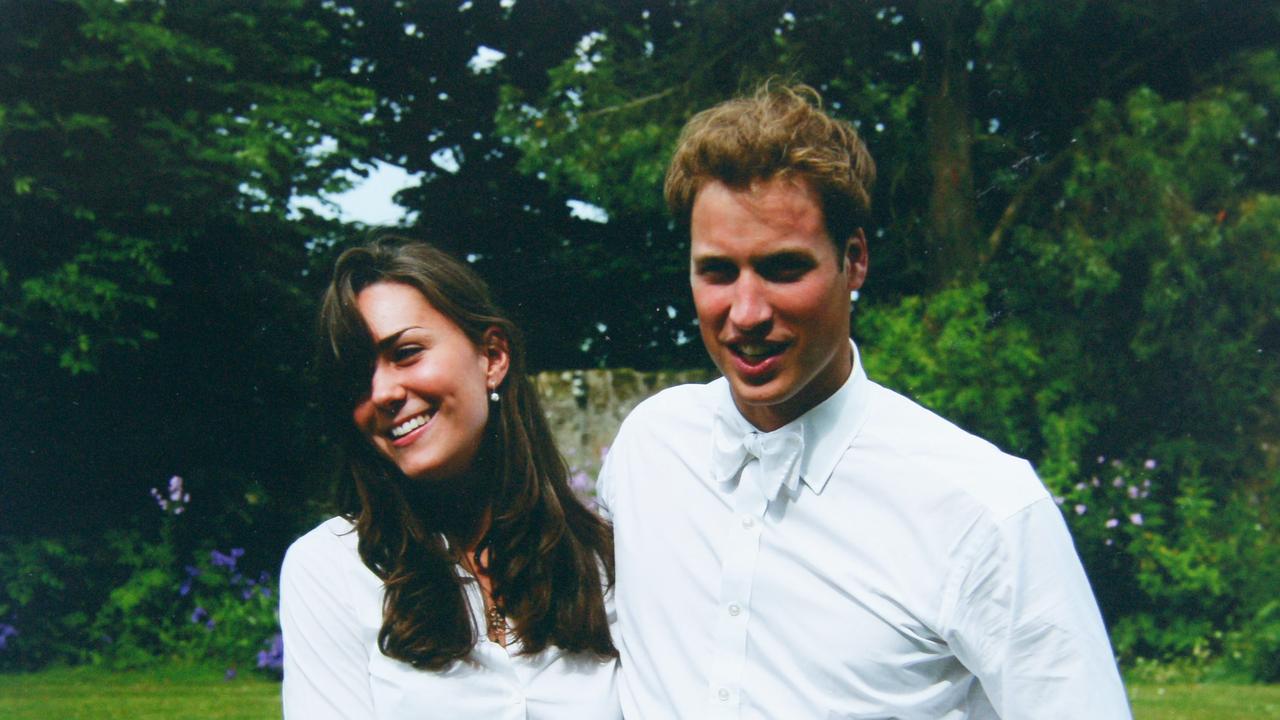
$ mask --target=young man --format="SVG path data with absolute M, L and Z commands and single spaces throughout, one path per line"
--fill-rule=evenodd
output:
M 686 125 L 666 180 L 666 201 L 691 234 L 691 284 L 704 344 L 724 377 L 707 385 L 674 387 L 641 404 L 626 420 L 600 474 L 599 497 L 615 526 L 621 698 L 627 718 L 920 718 L 1129 718 L 1129 709 L 1101 618 L 1059 511 L 1029 465 L 867 379 L 850 336 L 850 293 L 860 287 L 868 270 L 865 233 L 874 165 L 852 126 L 822 114 L 816 92 L 803 87 L 766 89 L 700 113 Z

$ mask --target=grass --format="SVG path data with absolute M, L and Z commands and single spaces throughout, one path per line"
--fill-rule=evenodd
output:
M 1280 719 L 1280 685 L 1186 684 L 1130 684 L 1127 689 L 1136 720 L 1253 720 Z
M 221 671 L 204 668 L 176 667 L 135 671 L 114 671 L 91 667 L 52 669 L 30 674 L 0 674 L 0 718 L 15 720 L 179 720 L 190 718 L 229 720 L 265 720 L 280 717 L 280 683 L 245 674 L 228 681 Z
M 226 680 L 219 671 L 197 668 L 171 668 L 140 671 L 114 672 L 99 668 L 83 667 L 48 670 L 31 674 L 0 675 L 0 717 L 9 720 L 181 720 L 189 718 L 228 720 L 264 720 L 280 717 L 279 683 L 248 675 Z M 1280 719 L 1280 685 L 1180 684 L 1129 684 L 1129 694 L 1136 720 L 1253 720 Z

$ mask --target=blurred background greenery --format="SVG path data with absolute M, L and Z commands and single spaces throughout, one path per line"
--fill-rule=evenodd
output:
M 0 669 L 91 661 L 127 667 L 186 657 L 270 673 L 276 666 L 273 579 L 285 545 L 325 512 L 333 454 L 315 409 L 311 361 L 314 303 L 336 253 L 368 232 L 324 204 L 387 162 L 421 179 L 397 194 L 407 233 L 444 244 L 473 262 L 527 332 L 533 370 L 707 368 L 686 287 L 686 239 L 661 209 L 660 181 L 677 131 L 692 113 L 775 75 L 821 89 L 829 111 L 858 125 L 879 165 L 869 280 L 856 305 L 854 328 L 871 375 L 1035 464 L 1069 520 L 1124 665 L 1131 675 L 1280 680 L 1280 447 L 1280 5 L 1274 2 L 1207 3 L 1196 0 L 921 0 L 917 2 L 372 1 L 0 0 L 0 537 Z

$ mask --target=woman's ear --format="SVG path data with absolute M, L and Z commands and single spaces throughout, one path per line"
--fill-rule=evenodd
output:
M 510 351 L 508 339 L 504 331 L 495 325 L 486 330 L 482 338 L 481 350 L 486 362 L 486 379 L 489 389 L 495 389 L 503 382 L 510 366 Z

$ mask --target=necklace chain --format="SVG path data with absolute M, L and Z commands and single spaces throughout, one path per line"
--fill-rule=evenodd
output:
M 487 634 L 490 640 L 494 642 L 505 646 L 507 630 L 506 618 L 496 603 L 492 603 L 486 611 L 487 627 Z

